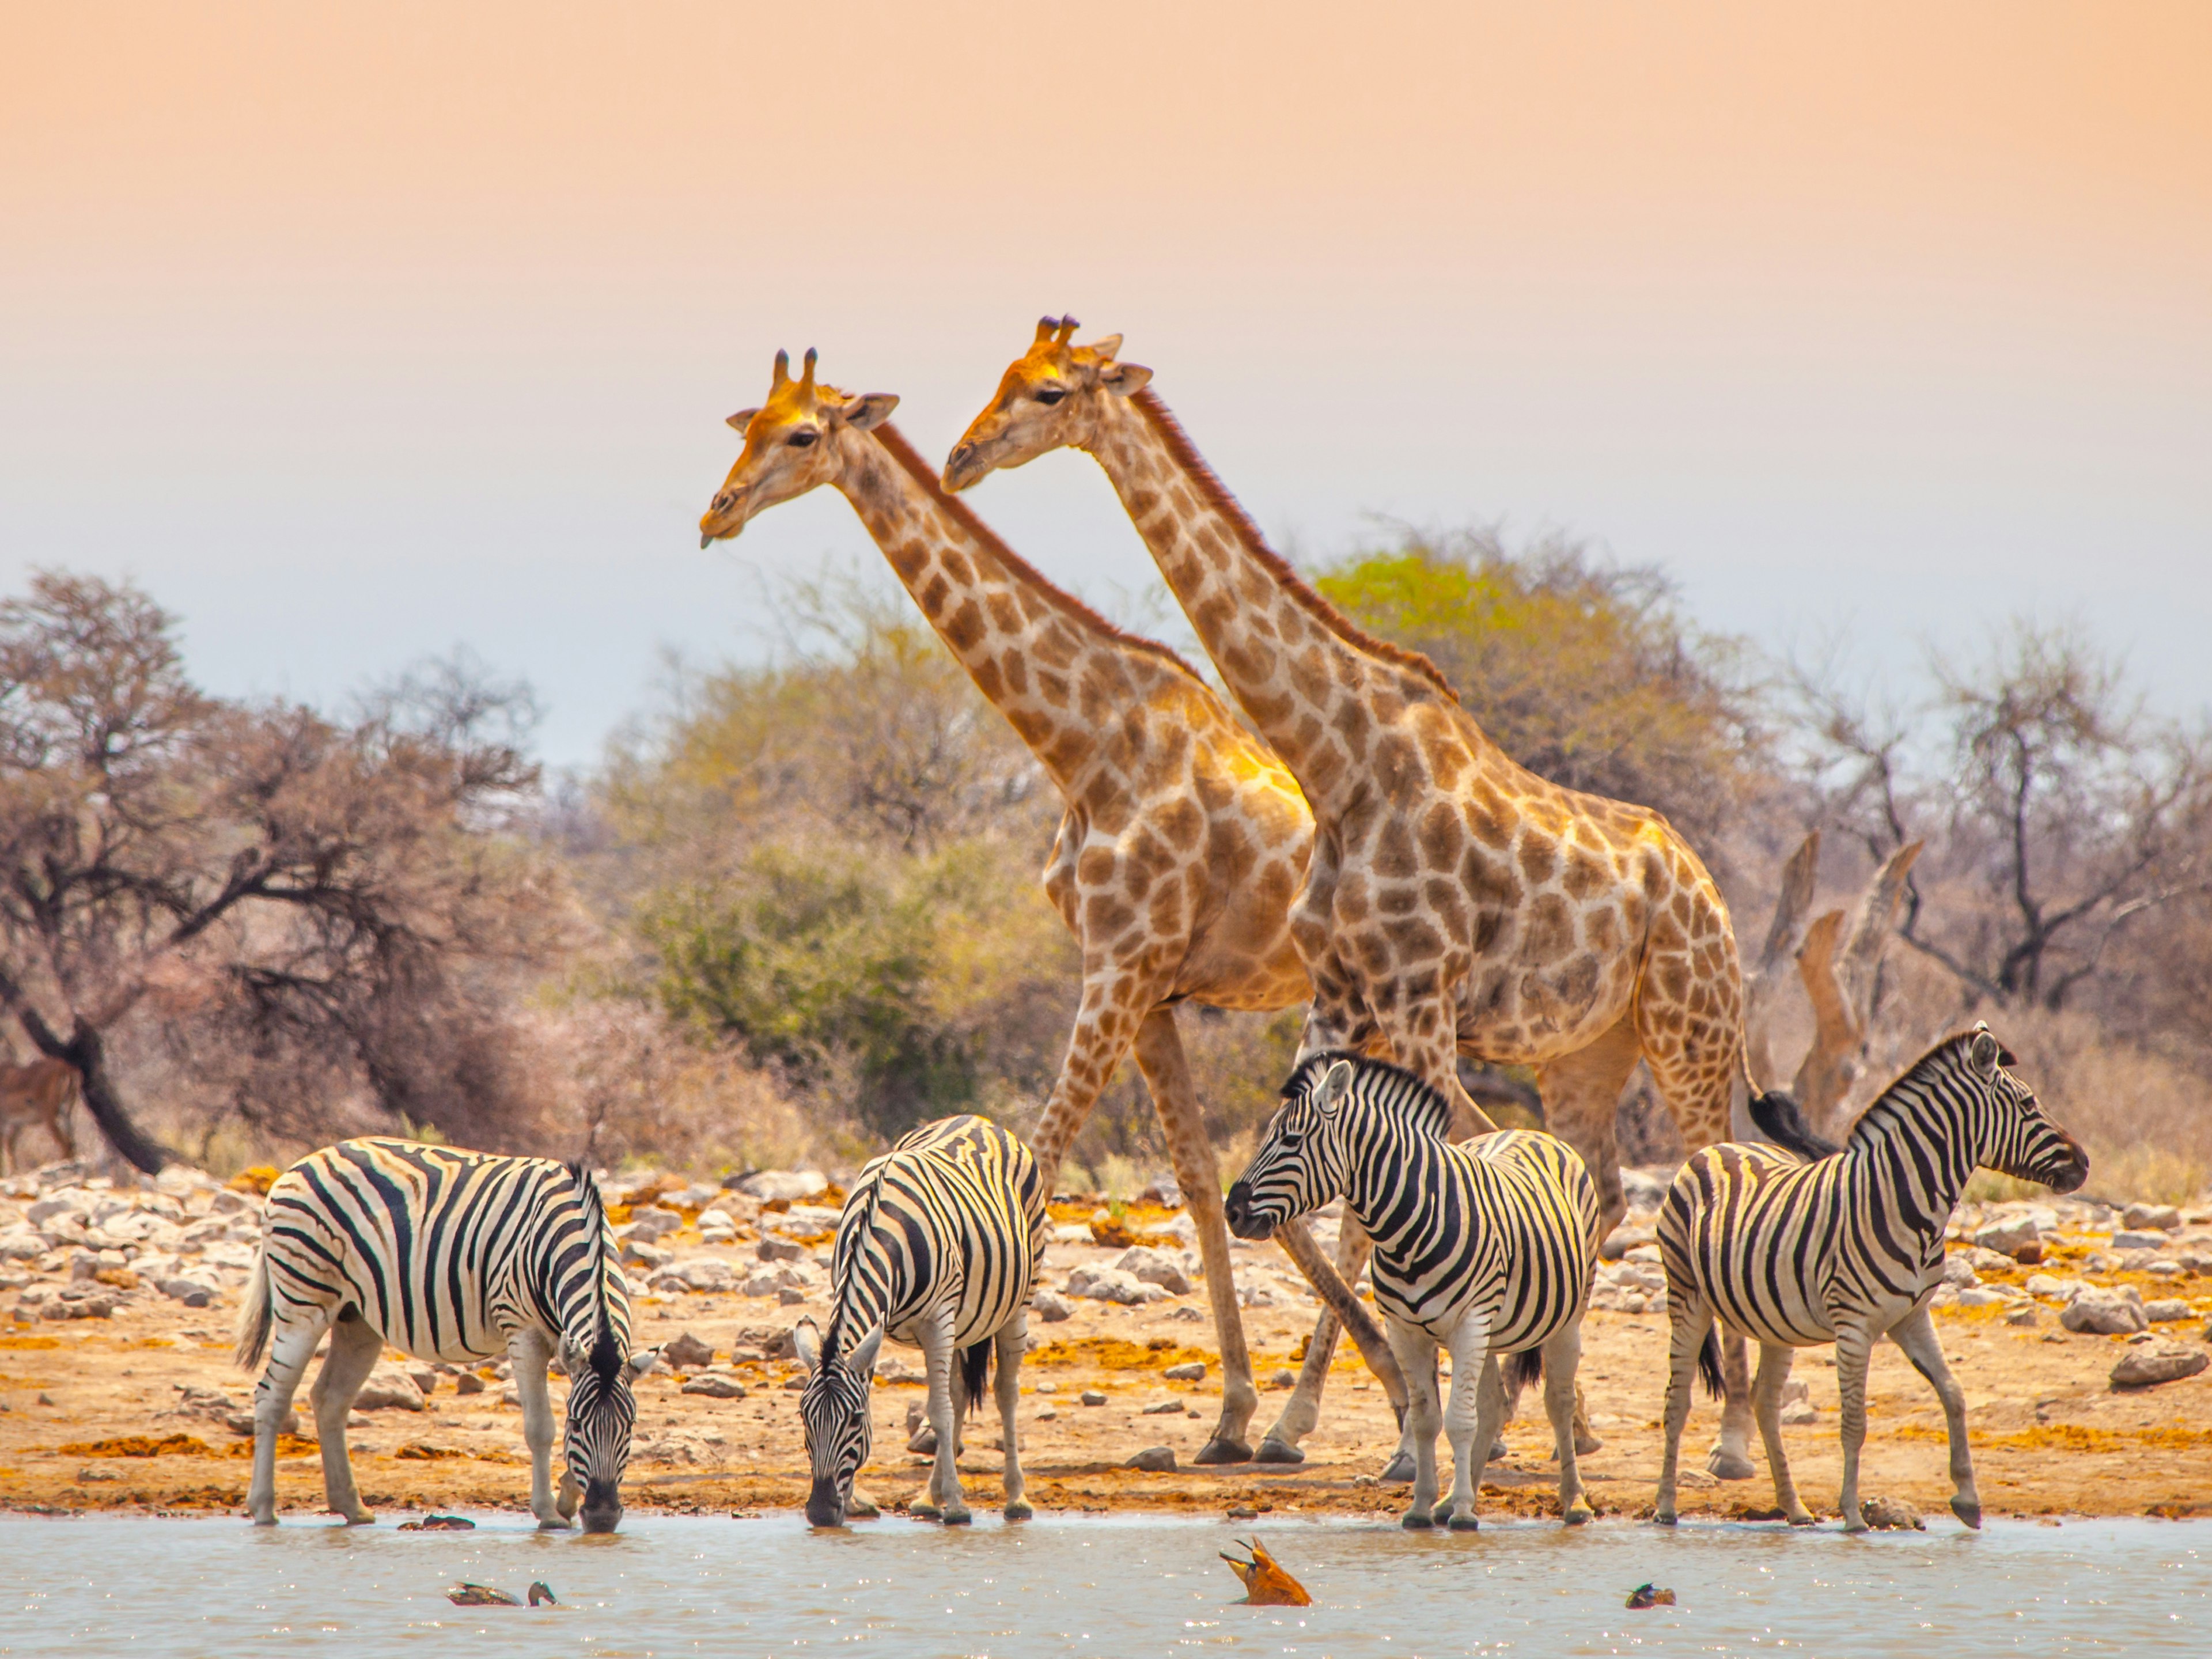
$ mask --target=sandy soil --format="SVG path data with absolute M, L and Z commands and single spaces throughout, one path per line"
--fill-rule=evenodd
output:
M 1382 1389 L 1343 1351 L 1304 1467 L 1133 1472 L 1121 1465 L 1141 1448 L 1167 1445 L 1182 1463 L 1203 1444 L 1219 1406 L 1218 1366 L 1200 1292 L 1133 1308 L 1079 1299 L 1066 1320 L 1031 1323 L 1042 1343 L 1023 1369 L 1022 1437 L 1031 1501 L 1040 1509 L 1389 1512 L 1403 1506 L 1403 1490 L 1375 1482 L 1395 1440 Z M 252 1386 L 229 1362 L 236 1289 L 196 1310 L 143 1286 L 124 1293 L 110 1317 L 0 1322 L 0 1507 L 241 1512 L 251 1442 L 223 1422 L 225 1406 L 243 1409 Z M 1980 1492 L 1993 1516 L 2212 1514 L 2212 1371 L 2141 1392 L 2114 1392 L 2107 1380 L 2125 1339 L 2064 1332 L 2047 1302 L 2033 1328 L 2007 1324 L 2005 1306 L 1939 1310 L 1944 1348 L 1966 1389 Z M 642 1345 L 690 1334 L 715 1350 L 711 1370 L 659 1370 L 639 1384 L 640 1427 L 625 1496 L 633 1509 L 690 1512 L 795 1507 L 806 1483 L 791 1360 L 760 1357 L 801 1314 L 826 1315 L 823 1289 L 798 1304 L 730 1292 L 647 1293 L 636 1308 Z M 390 1522 L 441 1508 L 520 1508 L 528 1486 L 519 1413 L 496 1376 L 469 1396 L 442 1374 L 421 1409 L 362 1413 L 349 1435 L 363 1495 Z M 1657 1468 L 1667 1328 L 1663 1313 L 1591 1312 L 1581 1380 L 1603 1448 L 1583 1464 L 1601 1513 L 1647 1512 Z M 1864 1487 L 1942 1516 L 1949 1494 L 1942 1419 L 1930 1390 L 1887 1344 L 1874 1363 Z M 1834 1366 L 1826 1350 L 1798 1358 L 1818 1420 L 1784 1431 L 1808 1504 L 1832 1512 L 1839 1475 Z M 1512 1455 L 1486 1474 L 1486 1513 L 1556 1514 L 1547 1432 L 1533 1395 L 1506 1436 Z M 1314 1304 L 1280 1289 L 1274 1305 L 1247 1308 L 1244 1320 L 1263 1394 L 1253 1441 L 1278 1411 Z M 922 1388 L 880 1376 L 876 1456 L 862 1482 L 888 1511 L 919 1495 L 927 1461 L 905 1452 L 907 1411 Z M 2042 1268 L 2189 1300 L 2192 1319 L 2157 1328 L 2173 1340 L 2200 1342 L 2212 1279 L 2094 1270 L 2104 1238 L 2067 1237 Z M 1682 1495 L 1686 1514 L 1755 1516 L 1772 1501 L 1764 1468 L 1753 1480 L 1719 1484 L 1699 1473 Z M 288 1437 L 278 1477 L 283 1511 L 303 1518 L 324 1510 L 318 1448 Z M 999 1427 L 994 1413 L 975 1419 L 961 1465 L 977 1507 L 997 1501 Z M 732 1244 L 704 1246 L 690 1226 L 659 1241 L 680 1261 L 720 1259 L 751 1272 L 757 1235 L 749 1216 Z M 1271 1245 L 1237 1250 L 1239 1280 L 1296 1279 Z M 1049 1257 L 1048 1282 L 1116 1254 L 1062 1242 Z M 1699 1397 L 1685 1464 L 1698 1464 L 1717 1427 L 1717 1407 Z M 742 1399 L 682 1392 L 684 1382 L 707 1375 L 736 1382 Z M 1162 1371 L 1196 1359 L 1208 1367 L 1201 1382 L 1169 1382 Z M 885 1369 L 911 1374 L 919 1356 L 892 1346 Z M 1105 1395 L 1103 1407 L 1078 1403 L 1086 1389 Z M 1182 1411 L 1147 1414 L 1173 1399 Z

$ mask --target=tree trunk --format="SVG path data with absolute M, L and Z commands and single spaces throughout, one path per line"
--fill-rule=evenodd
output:
M 106 1140 L 118 1154 L 143 1173 L 155 1174 L 175 1159 L 175 1155 L 150 1139 L 140 1130 L 116 1095 L 105 1067 L 103 1039 L 97 1029 L 79 1020 L 73 1030 L 71 1039 L 58 1056 L 76 1067 L 81 1076 L 81 1091 L 84 1104 Z

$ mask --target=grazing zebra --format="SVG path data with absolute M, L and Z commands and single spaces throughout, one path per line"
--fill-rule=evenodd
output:
M 929 1422 L 936 1436 L 936 1455 L 926 1498 L 909 1512 L 958 1525 L 970 1521 L 956 1467 L 960 1419 L 981 1401 L 994 1346 L 997 1352 L 996 1401 L 1003 1425 L 1005 1514 L 1009 1521 L 1029 1518 L 1017 1445 L 1018 1370 L 1026 1338 L 1026 1308 L 1045 1240 L 1045 1197 L 1034 1156 L 1022 1142 L 980 1117 L 961 1115 L 917 1127 L 867 1166 L 844 1204 L 833 1255 L 833 1304 L 826 1333 L 804 1320 L 793 1334 L 798 1352 L 810 1375 L 799 1404 L 813 1479 L 805 1512 L 816 1527 L 842 1524 L 855 1477 L 871 1449 L 870 1385 L 883 1337 L 921 1347 L 927 1374 Z
M 1450 1144 L 1451 1107 L 1443 1096 L 1399 1066 L 1340 1051 L 1312 1054 L 1290 1077 L 1265 1141 L 1226 1200 L 1229 1225 L 1242 1238 L 1266 1239 L 1279 1224 L 1343 1195 L 1348 1214 L 1371 1237 L 1374 1294 L 1411 1396 L 1407 1420 L 1414 1453 L 1413 1498 L 1404 1526 L 1474 1530 L 1480 1473 L 1508 1411 L 1498 1356 L 1515 1355 L 1516 1383 L 1540 1374 L 1559 1456 L 1561 1516 L 1571 1525 L 1587 1521 L 1572 1431 L 1581 1324 L 1596 1260 L 1600 1211 L 1594 1185 L 1582 1161 L 1565 1142 L 1544 1133 L 1501 1132 Z M 1451 1407 L 1441 1422 L 1451 1442 L 1455 1479 L 1447 1504 L 1437 1506 L 1435 1443 L 1439 1425 L 1436 1355 L 1440 1344 L 1453 1356 Z
M 1982 1164 L 2069 1193 L 2086 1179 L 2088 1161 L 2077 1142 L 2045 1116 L 2032 1091 L 2006 1069 L 2014 1058 L 1983 1024 L 1941 1041 L 1868 1107 L 1840 1149 L 1808 1133 L 1787 1096 L 1768 1096 L 1753 1104 L 1761 1130 L 1802 1158 L 1754 1144 L 1723 1144 L 1695 1153 L 1675 1176 L 1657 1229 L 1668 1285 L 1671 1346 L 1665 1449 L 1655 1518 L 1665 1525 L 1675 1521 L 1677 1455 L 1695 1367 L 1711 1387 L 1718 1371 L 1713 1319 L 1761 1343 L 1753 1404 L 1780 1506 L 1793 1524 L 1813 1522 L 1794 1488 L 1780 1437 L 1779 1408 L 1795 1347 L 1835 1344 L 1844 1462 L 1840 1502 L 1846 1531 L 1865 1529 L 1856 1493 L 1869 1351 L 1887 1333 L 1937 1393 L 1946 1416 L 1955 1513 L 1972 1528 L 1981 1524 L 1960 1391 L 1947 1367 L 1927 1307 L 1942 1277 L 1945 1227 L 1969 1176 Z
M 417 1358 L 468 1363 L 509 1353 L 532 1462 L 532 1509 L 545 1528 L 566 1528 L 580 1506 L 586 1532 L 612 1532 L 623 1514 L 619 1492 L 635 1415 L 631 1378 L 653 1361 L 630 1362 L 629 1298 L 597 1184 L 580 1165 L 471 1152 L 392 1139 L 340 1142 L 301 1160 L 272 1184 L 265 1205 L 262 1242 L 239 1333 L 237 1363 L 250 1370 L 270 1355 L 255 1396 L 255 1448 L 248 1506 L 257 1524 L 276 1522 L 275 1441 L 301 1378 L 326 1329 L 331 1346 L 311 1390 L 330 1508 L 356 1525 L 374 1520 L 357 1494 L 345 1441 L 347 1414 L 386 1342 Z M 554 1431 L 546 1370 L 556 1353 L 569 1375 L 564 1474 L 556 1499 L 549 1471 Z

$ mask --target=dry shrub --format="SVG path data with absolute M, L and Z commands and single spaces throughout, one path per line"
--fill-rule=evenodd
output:
M 2212 1186 L 2212 1082 L 2183 1064 L 2150 1049 L 2112 1039 L 2095 1018 L 2082 1012 L 1994 1017 L 1990 1023 L 2020 1058 L 2016 1071 L 2035 1090 L 2046 1111 L 2081 1140 L 2092 1159 L 2087 1193 L 2107 1199 L 2185 1202 Z

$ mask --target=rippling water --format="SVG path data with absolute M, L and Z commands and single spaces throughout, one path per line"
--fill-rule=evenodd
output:
M 1408 1535 L 1375 1522 L 1283 1522 L 1259 1534 L 1316 1596 L 1310 1608 L 1249 1608 L 1216 1552 L 1251 1528 L 1161 1517 L 1054 1519 L 949 1531 L 897 1518 L 819 1536 L 789 1515 L 750 1519 L 635 1517 L 611 1540 L 540 1535 L 509 1516 L 482 1516 L 473 1534 L 410 1534 L 295 1521 L 265 1532 L 234 1521 L 0 1519 L 0 1654 L 231 1656 L 266 1652 L 583 1654 L 1161 1655 L 1753 1654 L 1967 1656 L 2212 1653 L 2212 1522 L 2080 1522 L 2057 1528 L 1997 1522 L 1978 1537 L 1933 1519 L 1929 1534 L 1863 1537 L 1718 1524 L 1661 1530 L 1623 1521 L 1568 1534 L 1553 1524 L 1500 1522 L 1476 1535 Z M 522 1592 L 532 1578 L 550 1583 L 564 1608 L 454 1607 L 441 1593 L 461 1577 Z M 1647 1579 L 1677 1590 L 1677 1607 L 1626 1612 L 1626 1591 Z

